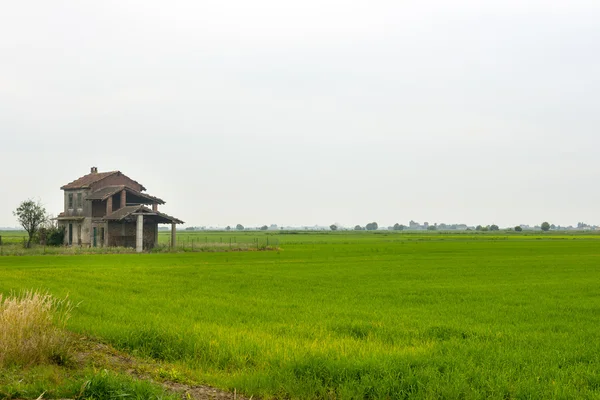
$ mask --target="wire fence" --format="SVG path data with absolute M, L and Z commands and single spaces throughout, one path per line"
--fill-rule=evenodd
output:
M 178 234 L 175 241 L 175 249 L 188 250 L 192 251 L 196 250 L 200 250 L 208 248 L 220 248 L 224 250 L 228 249 L 232 250 L 239 249 L 250 250 L 254 249 L 259 250 L 279 247 L 279 238 L 266 236 L 259 237 L 255 237 L 243 235 L 238 236 L 224 235 L 223 236 L 209 235 L 204 236 L 197 234 Z M 173 247 L 172 242 L 171 234 L 159 234 L 158 245 Z
M 175 239 L 175 246 L 173 246 L 171 232 L 160 232 L 158 242 L 151 248 L 144 248 L 150 252 L 215 252 L 279 250 L 279 238 L 266 235 L 255 236 L 240 234 L 242 235 L 220 235 L 210 234 L 206 235 L 177 232 Z M 7 234 L 3 232 L 0 236 L 0 255 L 50 254 L 109 253 L 123 253 L 135 251 L 135 245 L 116 247 L 105 246 L 100 247 L 84 246 L 62 246 L 54 247 L 36 243 L 32 243 L 30 248 L 27 248 L 28 237 L 26 233 L 16 234 Z

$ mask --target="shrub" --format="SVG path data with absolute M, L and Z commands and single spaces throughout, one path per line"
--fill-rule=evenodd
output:
M 64 364 L 68 358 L 70 340 L 64 328 L 73 307 L 67 299 L 58 300 L 47 294 L 42 294 L 32 291 L 28 291 L 19 296 L 3 297 L 0 293 L 0 367 L 11 365 L 24 365 L 48 363 Z
M 49 227 L 43 227 L 38 230 L 34 239 L 36 243 L 43 244 L 50 246 L 59 246 L 63 245 L 65 236 L 65 227 L 51 226 Z

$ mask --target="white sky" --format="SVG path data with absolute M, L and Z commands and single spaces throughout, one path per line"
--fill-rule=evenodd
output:
M 0 226 L 16 226 L 12 211 L 26 198 L 40 199 L 54 215 L 63 207 L 60 186 L 89 172 L 91 165 L 102 171 L 119 170 L 145 185 L 150 193 L 168 201 L 162 210 L 186 221 L 188 225 L 326 225 L 336 222 L 349 226 L 375 221 L 384 226 L 407 221 L 511 225 L 521 223 L 600 224 L 599 150 L 600 144 L 600 2 L 579 0 L 427 1 L 365 1 L 303 0 L 207 1 L 107 0 L 98 2 L 23 0 L 3 3 L 0 15 Z

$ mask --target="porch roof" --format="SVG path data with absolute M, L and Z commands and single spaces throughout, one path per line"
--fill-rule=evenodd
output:
M 81 221 L 85 219 L 85 217 L 81 216 L 71 216 L 67 215 L 63 212 L 56 217 L 51 219 L 53 220 L 62 221 Z
M 160 212 L 148 208 L 142 205 L 136 205 L 132 206 L 126 206 L 102 218 L 107 221 L 134 221 L 140 214 L 158 223 L 168 223 L 183 224 L 184 222 L 176 218 Z

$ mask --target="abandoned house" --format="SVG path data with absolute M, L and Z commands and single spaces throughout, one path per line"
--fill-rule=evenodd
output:
M 64 211 L 60 213 L 56 219 L 59 225 L 65 227 L 65 244 L 98 247 L 111 246 L 134 247 L 139 251 L 153 248 L 158 242 L 158 224 L 171 224 L 171 245 L 175 246 L 176 232 L 176 225 L 184 222 L 158 211 L 158 206 L 166 203 L 162 199 L 143 193 L 147 188 L 119 171 L 99 172 L 96 167 L 92 167 L 90 173 L 61 187 L 64 192 Z

